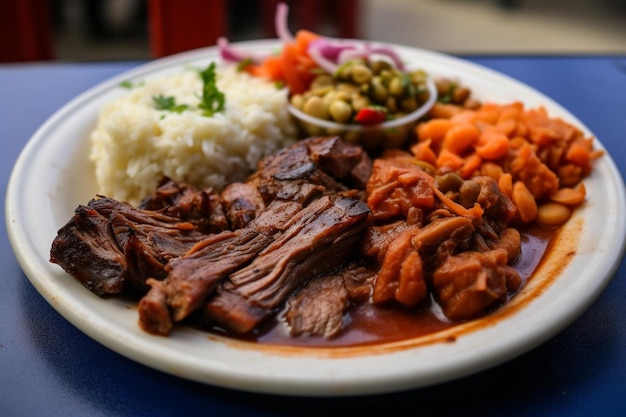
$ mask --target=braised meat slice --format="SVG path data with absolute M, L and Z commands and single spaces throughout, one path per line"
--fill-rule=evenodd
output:
M 228 228 L 229 224 L 222 208 L 222 202 L 219 195 L 211 189 L 200 190 L 187 184 L 176 182 L 165 176 L 161 180 L 155 193 L 142 201 L 138 208 L 151 211 L 159 211 L 164 214 L 192 223 L 200 231 L 204 233 L 216 233 Z
M 227 185 L 221 193 L 221 197 L 223 202 L 223 209 L 230 223 L 232 229 L 242 228 L 248 225 L 251 221 L 257 217 L 258 213 L 265 208 L 265 203 L 257 187 L 249 183 L 244 183 L 238 182 Z
M 285 316 L 292 336 L 302 336 L 300 335 L 331 337 L 337 335 L 342 328 L 344 314 L 350 305 L 349 298 L 349 293 L 345 286 L 342 275 L 331 275 L 310 280 L 295 296 L 288 300 L 288 310 Z
M 107 294 L 115 294 L 122 293 L 125 289 L 128 267 L 124 255 L 118 246 L 112 231 L 108 217 L 102 215 L 95 210 L 86 206 L 80 205 L 75 210 L 74 216 L 59 231 L 52 244 L 50 261 L 59 265 L 70 275 L 91 291 L 100 296 Z
M 229 273 L 248 263 L 272 242 L 273 235 L 284 230 L 285 223 L 301 210 L 299 203 L 276 200 L 264 211 L 248 227 L 232 231 L 228 230 L 208 237 L 197 244 L 185 255 L 171 260 L 166 267 L 168 273 L 166 279 L 162 281 L 150 279 L 146 282 L 152 287 L 147 295 L 139 301 L 139 322 L 142 328 L 150 333 L 167 334 L 171 329 L 174 322 L 183 320 L 199 307 Z
M 363 189 L 369 178 L 371 171 L 372 162 L 367 153 L 360 147 L 341 140 L 337 137 L 330 138 L 314 138 L 304 142 L 308 147 L 309 153 L 312 160 L 322 171 L 346 185 L 358 189 Z
M 372 291 L 373 280 L 376 275 L 374 271 L 355 263 L 350 265 L 336 273 L 316 278 L 310 280 L 288 300 L 285 316 L 291 336 L 315 336 L 331 338 L 337 335 L 344 328 L 344 316 L 351 305 L 368 301 Z
M 148 279 L 146 283 L 152 287 L 147 295 L 139 301 L 139 324 L 145 330 L 152 333 L 165 334 L 171 330 L 173 321 L 180 321 L 186 317 L 201 304 L 216 287 L 218 283 L 232 271 L 247 263 L 261 251 L 270 241 L 270 237 L 249 229 L 240 229 L 233 231 L 224 231 L 211 237 L 200 243 L 202 248 L 186 256 L 173 259 L 167 266 L 169 272 L 165 281 L 161 282 L 155 279 Z
M 197 232 L 192 224 L 180 220 L 160 213 L 137 209 L 127 204 L 108 198 L 98 198 L 90 201 L 86 207 L 82 205 L 77 208 L 73 217 L 58 232 L 52 245 L 50 261 L 58 264 L 68 273 L 97 295 L 117 294 L 125 292 L 144 293 L 147 289 L 144 282 L 147 276 L 161 278 L 165 276 L 164 268 L 169 259 L 179 256 L 193 246 L 203 235 Z
M 203 309 L 204 318 L 210 323 L 237 333 L 245 333 L 250 331 L 276 312 L 293 292 L 309 280 L 343 264 L 353 256 L 359 239 L 369 217 L 369 210 L 365 204 L 359 200 L 337 196 L 325 196 L 313 201 L 287 223 L 287 228 L 248 265 L 234 272 L 225 280 L 217 294 L 207 302 Z
M 369 176 L 368 168 L 371 164 L 369 157 L 359 146 L 346 143 L 338 137 L 314 137 L 299 142 L 263 159 L 259 164 L 258 169 L 247 181 L 257 188 L 263 197 L 265 202 L 269 202 L 277 198 L 296 201 L 304 204 L 324 193 L 333 193 L 346 192 L 355 187 L 363 188 L 365 178 Z

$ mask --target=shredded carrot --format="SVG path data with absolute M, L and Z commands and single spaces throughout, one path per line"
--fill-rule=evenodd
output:
M 307 89 L 315 75 L 315 70 L 318 66 L 309 55 L 307 51 L 310 43 L 315 40 L 320 38 L 320 35 L 310 31 L 304 30 L 299 30 L 296 34 L 294 41 L 284 45 L 279 55 L 267 57 L 264 61 L 259 64 L 246 66 L 245 71 L 255 76 L 263 77 L 272 81 L 283 82 L 292 94 L 301 93 Z
M 441 201 L 451 212 L 460 216 L 464 216 L 472 218 L 478 218 L 482 217 L 484 211 L 481 206 L 477 203 L 470 209 L 465 208 L 464 206 L 460 204 L 455 202 L 440 191 L 433 181 L 429 181 L 429 186 L 430 184 L 434 193 Z
M 411 150 L 418 160 L 425 162 L 433 166 L 433 167 L 437 165 L 437 156 L 435 152 L 431 148 L 432 139 L 427 139 L 417 143 Z
M 264 60 L 261 64 L 255 65 L 249 65 L 244 69 L 252 75 L 258 77 L 265 78 L 272 81 L 279 81 L 283 79 L 283 71 L 280 57 L 276 56 L 270 56 Z

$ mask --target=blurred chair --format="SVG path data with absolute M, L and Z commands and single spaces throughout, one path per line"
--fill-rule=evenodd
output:
M 148 12 L 151 52 L 152 56 L 156 58 L 200 47 L 214 45 L 220 36 L 228 36 L 229 31 L 228 22 L 229 12 L 227 0 L 148 0 Z M 359 0 L 295 0 L 287 2 L 290 8 L 290 19 L 298 29 L 308 29 L 316 32 L 330 17 L 334 17 L 338 37 L 346 38 L 358 38 Z M 262 26 L 261 31 L 264 37 L 275 37 L 274 18 L 276 7 L 280 0 L 259 0 L 261 12 L 260 21 Z
M 17 1 L 7 0 L 0 0 L 0 38 L 4 40 L 0 46 L 0 62 L 17 62 L 50 60 L 55 58 L 52 14 L 50 5 L 47 0 L 21 0 Z

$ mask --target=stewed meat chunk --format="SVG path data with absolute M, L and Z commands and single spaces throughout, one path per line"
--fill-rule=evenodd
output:
M 521 282 L 519 275 L 515 269 L 507 265 L 508 259 L 506 249 L 497 249 L 483 253 L 467 251 L 447 258 L 432 274 L 432 280 L 435 293 L 445 315 L 452 320 L 462 320 L 471 318 L 484 312 L 489 308 L 505 301 L 508 293 L 517 290 Z

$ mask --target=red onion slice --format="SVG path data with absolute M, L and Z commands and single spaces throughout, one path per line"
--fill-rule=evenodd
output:
M 380 55 L 388 57 L 393 62 L 391 62 L 399 71 L 405 71 L 405 65 L 396 51 L 389 47 L 384 46 L 374 47 L 366 43 L 361 49 L 353 50 L 345 50 L 340 53 L 338 59 L 338 64 L 340 65 L 348 61 L 356 59 L 369 59 L 375 55 Z
M 225 61 L 238 63 L 248 59 L 252 63 L 259 64 L 270 55 L 266 54 L 253 54 L 249 52 L 245 51 L 238 50 L 232 46 L 226 38 L 222 37 L 217 39 L 217 44 L 219 49 L 220 55 Z
M 284 43 L 291 43 L 295 40 L 288 27 L 288 13 L 289 9 L 287 4 L 281 2 L 277 6 L 275 17 L 275 28 L 278 38 Z

